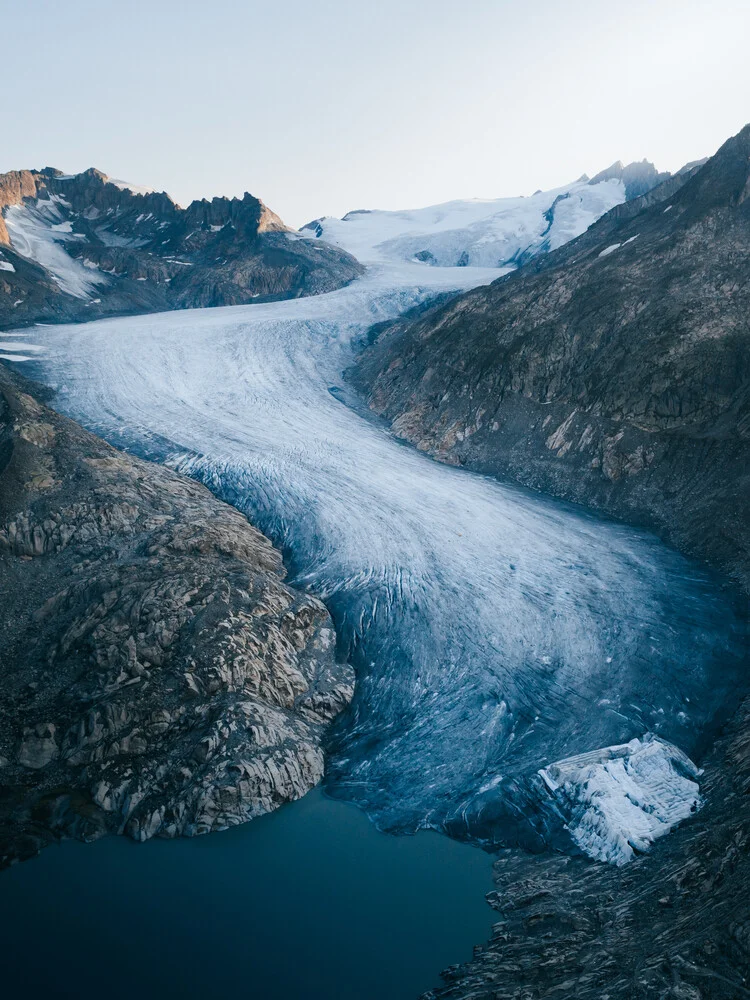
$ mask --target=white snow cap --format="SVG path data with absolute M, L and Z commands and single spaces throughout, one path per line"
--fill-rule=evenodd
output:
M 635 852 L 645 852 L 657 838 L 668 833 L 702 806 L 697 779 L 702 772 L 683 752 L 673 745 L 651 734 L 647 734 L 641 739 L 564 759 L 538 771 L 566 820 L 568 830 L 580 849 L 594 859 L 622 865 L 633 859 Z
M 435 266 L 515 267 L 526 257 L 557 248 L 582 233 L 603 214 L 625 200 L 625 187 L 620 179 L 609 179 L 596 184 L 581 180 L 560 188 L 526 197 L 460 200 L 416 210 L 400 211 L 353 211 L 340 220 L 326 217 L 308 225 L 317 237 L 346 249 L 364 263 L 406 261 L 418 261 Z

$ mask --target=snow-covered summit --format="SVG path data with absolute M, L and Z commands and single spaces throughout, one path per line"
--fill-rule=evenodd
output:
M 303 231 L 313 231 L 318 238 L 347 250 L 364 263 L 378 263 L 386 261 L 417 261 L 436 266 L 516 267 L 537 254 L 553 250 L 580 235 L 603 214 L 629 198 L 635 167 L 642 187 L 647 173 L 653 186 L 668 175 L 657 173 L 651 164 L 638 164 L 625 167 L 618 163 L 592 180 L 584 176 L 571 184 L 545 192 L 539 191 L 528 197 L 459 200 L 415 210 L 397 211 L 354 211 L 339 219 L 324 217 L 307 224 Z

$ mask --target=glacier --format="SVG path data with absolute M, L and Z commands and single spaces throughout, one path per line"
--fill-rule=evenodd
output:
M 83 262 L 67 253 L 64 244 L 82 238 L 72 231 L 72 225 L 61 210 L 70 206 L 60 196 L 52 195 L 48 198 L 28 199 L 22 204 L 8 207 L 4 214 L 5 222 L 11 237 L 13 249 L 19 254 L 45 268 L 62 291 L 81 299 L 91 298 L 99 286 L 107 283 L 106 276 L 85 266 Z
M 595 183 L 585 178 L 549 191 L 539 191 L 528 197 L 459 200 L 415 210 L 399 211 L 365 210 L 350 212 L 341 219 L 325 217 L 313 221 L 303 228 L 304 233 L 311 232 L 318 238 L 341 247 L 363 261 L 402 261 L 442 267 L 468 266 L 513 269 L 532 257 L 551 251 L 580 235 L 603 214 L 626 200 L 626 187 L 621 179 L 612 177 Z
M 366 276 L 333 293 L 285 302 L 169 313 L 33 329 L 33 342 L 42 348 L 23 370 L 58 390 L 53 405 L 114 443 L 193 475 L 249 516 L 284 551 L 291 583 L 322 596 L 336 621 L 340 657 L 349 657 L 357 672 L 356 696 L 329 736 L 327 793 L 356 802 L 382 830 L 406 833 L 429 827 L 487 845 L 520 844 L 535 850 L 550 844 L 620 861 L 632 822 L 637 840 L 643 811 L 601 810 L 595 818 L 599 837 L 571 836 L 570 816 L 538 773 L 555 762 L 654 735 L 692 756 L 700 754 L 740 683 L 743 634 L 729 597 L 704 571 L 645 532 L 607 521 L 524 489 L 437 463 L 396 440 L 387 427 L 369 415 L 341 379 L 369 325 L 397 316 L 442 292 L 456 291 L 497 278 L 497 269 L 424 267 L 372 254 Z M 583 803 L 599 773 L 567 767 L 569 803 Z M 695 799 L 694 781 L 680 790 L 669 815 L 682 815 Z M 627 781 L 648 791 L 648 768 L 631 767 Z

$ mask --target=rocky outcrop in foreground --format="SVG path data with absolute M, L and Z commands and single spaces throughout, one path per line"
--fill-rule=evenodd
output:
M 334 627 L 322 603 L 285 585 L 280 554 L 243 516 L 192 481 L 119 452 L 44 405 L 35 391 L 0 367 L 0 624 L 4 637 L 0 692 L 0 864 L 34 853 L 51 837 L 66 835 L 89 839 L 107 832 L 126 833 L 136 839 L 208 832 L 243 822 L 304 794 L 323 776 L 322 735 L 328 723 L 351 698 L 354 678 L 348 665 L 336 662 Z
M 291 231 L 263 202 L 247 193 L 242 197 L 194 201 L 184 210 L 165 193 L 135 191 L 94 168 L 70 177 L 50 167 L 40 171 L 16 171 L 0 176 L 0 330 L 40 321 L 84 321 L 107 315 L 238 304 L 321 293 L 341 287 L 363 273 L 358 261 L 345 251 Z

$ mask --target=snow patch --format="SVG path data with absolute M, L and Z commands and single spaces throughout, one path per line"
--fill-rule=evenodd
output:
M 40 352 L 44 350 L 44 346 L 24 342 L 12 341 L 0 341 L 0 350 L 6 351 L 23 351 Z
M 560 760 L 538 772 L 563 815 L 573 839 L 580 849 L 594 859 L 622 865 L 632 860 L 636 853 L 646 852 L 654 841 L 696 812 L 702 805 L 697 778 L 702 773 L 690 759 L 674 745 L 648 733 L 645 738 Z
M 600 252 L 598 256 L 601 258 L 610 254 L 618 249 L 623 245 L 620 243 L 616 243 L 609 246 Z
M 5 220 L 14 250 L 21 255 L 37 263 L 47 270 L 59 287 L 65 292 L 77 298 L 87 298 L 96 286 L 108 281 L 102 275 L 92 273 L 81 261 L 71 257 L 64 248 L 65 239 L 77 237 L 72 232 L 72 224 L 62 216 L 61 199 L 39 200 L 7 208 Z
M 16 269 L 12 263 L 7 261 L 0 260 L 0 271 L 4 271 L 14 273 Z

